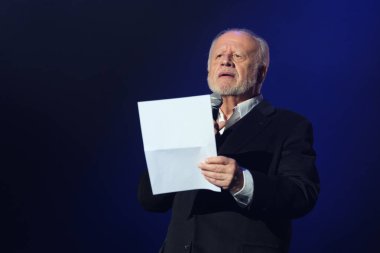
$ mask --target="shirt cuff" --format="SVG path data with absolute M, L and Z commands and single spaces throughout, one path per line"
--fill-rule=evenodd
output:
M 238 205 L 242 207 L 246 207 L 251 204 L 253 196 L 254 188 L 254 183 L 252 175 L 249 170 L 242 167 L 239 168 L 242 170 L 244 183 L 242 189 L 235 193 L 232 193 L 232 195 L 235 199 L 237 201 Z

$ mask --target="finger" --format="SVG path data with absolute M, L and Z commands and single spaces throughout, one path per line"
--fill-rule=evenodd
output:
M 202 171 L 202 174 L 207 177 L 210 178 L 217 180 L 222 181 L 226 179 L 226 175 L 221 173 L 219 173 L 208 171 Z
M 205 163 L 212 164 L 224 164 L 224 165 L 229 163 L 230 158 L 228 158 L 224 156 L 215 156 L 213 157 L 208 157 L 205 161 Z
M 228 189 L 228 185 L 225 181 L 221 180 L 218 180 L 213 178 L 207 177 L 205 175 L 205 179 L 209 182 L 215 185 L 216 186 L 220 187 L 224 189 Z
M 211 164 L 203 163 L 201 163 L 197 166 L 204 171 L 209 171 L 221 173 L 225 173 L 226 169 L 225 170 L 225 165 Z
M 222 182 L 224 181 L 223 180 L 219 180 L 214 178 L 205 176 L 205 179 L 211 183 L 217 186 L 222 187 L 226 184 Z

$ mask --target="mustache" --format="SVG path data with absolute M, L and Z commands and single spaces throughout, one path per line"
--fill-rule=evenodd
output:
M 234 77 L 235 77 L 237 73 L 235 72 L 237 71 L 227 70 L 221 70 L 217 72 L 217 77 L 227 76 Z

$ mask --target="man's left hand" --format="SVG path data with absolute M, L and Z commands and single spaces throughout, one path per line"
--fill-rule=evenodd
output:
M 223 156 L 217 156 L 215 157 L 208 157 L 205 161 L 201 162 L 198 166 L 201 170 L 202 173 L 209 182 L 224 189 L 230 189 L 234 193 L 238 192 L 242 188 L 244 183 L 244 179 L 243 174 L 238 164 L 234 159 Z

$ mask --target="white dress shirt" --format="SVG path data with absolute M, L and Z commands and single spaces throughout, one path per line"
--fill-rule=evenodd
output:
M 219 115 L 217 121 L 217 123 L 225 122 L 225 126 L 218 132 L 222 135 L 224 131 L 233 125 L 241 119 L 257 105 L 263 100 L 262 94 L 242 102 L 236 105 L 230 118 L 226 120 L 222 111 L 219 109 Z M 235 193 L 231 193 L 237 202 L 241 207 L 246 207 L 250 205 L 252 201 L 254 190 L 254 184 L 253 177 L 250 171 L 246 168 L 240 167 L 240 169 L 243 173 L 244 182 L 241 190 Z

